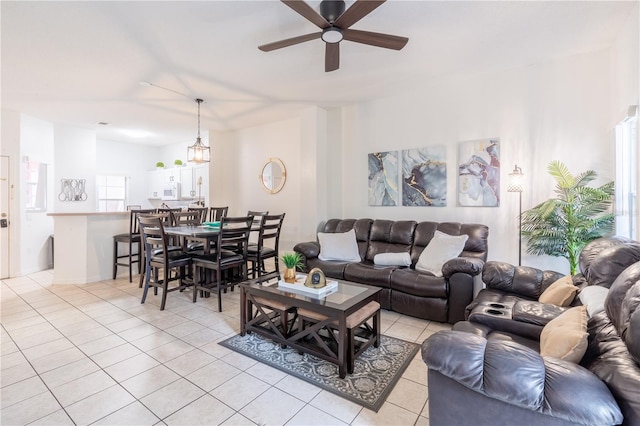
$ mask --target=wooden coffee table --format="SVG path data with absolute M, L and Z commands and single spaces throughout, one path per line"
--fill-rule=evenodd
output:
M 349 345 L 347 327 L 347 317 L 371 302 L 377 300 L 377 293 L 382 289 L 339 280 L 337 291 L 323 298 L 318 298 L 280 289 L 277 284 L 269 285 L 261 285 L 249 282 L 240 284 L 241 296 L 241 335 L 254 332 L 271 339 L 279 343 L 319 357 L 338 365 L 340 378 L 345 378 L 348 368 L 348 357 Z M 297 316 L 295 312 L 299 307 L 320 314 L 324 319 L 300 329 L 296 326 Z M 291 319 L 285 328 L 279 319 L 263 300 L 273 301 L 291 307 Z M 366 346 L 379 344 L 379 329 L 366 338 Z M 334 336 L 318 339 L 329 326 L 337 331 L 337 340 Z M 379 324 L 380 312 L 378 309 L 374 316 L 374 321 Z

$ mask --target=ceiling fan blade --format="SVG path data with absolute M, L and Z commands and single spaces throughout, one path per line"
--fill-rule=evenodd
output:
M 321 32 L 318 32 L 299 36 L 270 43 L 259 46 L 257 47 L 262 51 L 267 52 L 286 47 L 301 43 L 312 40 L 320 38 L 322 33 Z
M 370 13 L 386 1 L 387 0 L 358 0 L 350 6 L 334 23 L 334 25 L 344 30 L 357 22 Z
M 325 72 L 336 71 L 339 67 L 340 58 L 339 51 L 340 53 L 339 47 L 339 43 L 326 43 L 325 58 Z
M 321 15 L 305 2 L 300 0 L 280 0 L 295 11 L 302 16 L 317 26 L 323 29 L 329 27 L 330 25 L 322 15 Z
M 347 40 L 364 44 L 396 50 L 401 50 L 407 43 L 409 38 L 373 32 L 348 29 L 349 30 L 343 30 L 343 36 L 345 40 Z

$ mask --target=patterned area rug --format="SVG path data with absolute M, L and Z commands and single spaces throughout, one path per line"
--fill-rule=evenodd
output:
M 340 379 L 337 365 L 308 354 L 300 354 L 294 349 L 288 347 L 283 349 L 276 343 L 255 333 L 251 333 L 244 336 L 236 335 L 218 344 L 285 372 L 377 412 L 419 349 L 418 344 L 382 335 L 379 348 L 370 347 L 356 359 L 353 374 L 347 374 L 346 379 Z

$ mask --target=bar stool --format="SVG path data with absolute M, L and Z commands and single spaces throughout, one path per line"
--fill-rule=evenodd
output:
M 279 263 L 278 259 L 279 245 L 279 240 L 285 213 L 278 215 L 268 215 L 262 216 L 261 226 L 260 227 L 257 244 L 250 244 L 248 248 L 248 261 L 252 263 L 250 268 L 253 278 L 267 273 L 265 266 L 265 259 L 274 259 L 274 268 L 273 272 L 279 273 Z
M 138 274 L 141 270 L 141 254 L 142 248 L 138 225 L 138 215 L 145 214 L 155 213 L 155 209 L 134 209 L 130 211 L 129 232 L 115 235 L 113 237 L 113 280 L 117 275 L 117 266 L 124 266 L 129 268 L 129 282 L 132 282 L 132 268 L 134 263 L 138 263 Z M 126 254 L 118 255 L 119 243 L 128 244 L 128 251 Z M 127 262 L 121 262 L 120 259 L 127 259 Z M 134 253 L 134 246 L 136 250 Z
M 204 255 L 192 255 L 194 270 L 194 285 L 193 302 L 196 303 L 198 290 L 209 294 L 213 289 L 217 290 L 218 300 L 218 311 L 222 312 L 222 302 L 221 298 L 222 290 L 226 291 L 228 287 L 245 280 L 247 276 L 247 268 L 246 264 L 248 240 L 252 221 L 252 216 L 244 217 L 226 217 L 222 218 L 215 249 L 212 253 Z M 232 246 L 233 250 L 225 248 Z M 223 272 L 227 274 L 223 279 Z
M 168 292 L 181 291 L 193 284 L 185 279 L 187 271 L 191 266 L 192 260 L 188 254 L 173 249 L 169 242 L 168 236 L 164 233 L 163 216 L 139 216 L 140 235 L 145 251 L 145 271 L 144 288 L 141 303 L 144 304 L 150 287 L 154 287 L 154 295 L 158 294 L 158 288 L 162 288 L 162 296 L 160 310 L 164 310 Z M 175 286 L 169 287 L 170 282 L 178 282 Z

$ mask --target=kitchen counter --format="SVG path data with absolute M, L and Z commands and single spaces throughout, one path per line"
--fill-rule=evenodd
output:
M 62 212 L 60 213 L 47 213 L 54 219 L 54 284 L 80 284 L 112 279 L 113 257 L 113 236 L 116 234 L 129 232 L 129 212 Z M 128 273 L 125 268 L 119 268 L 124 274 Z

